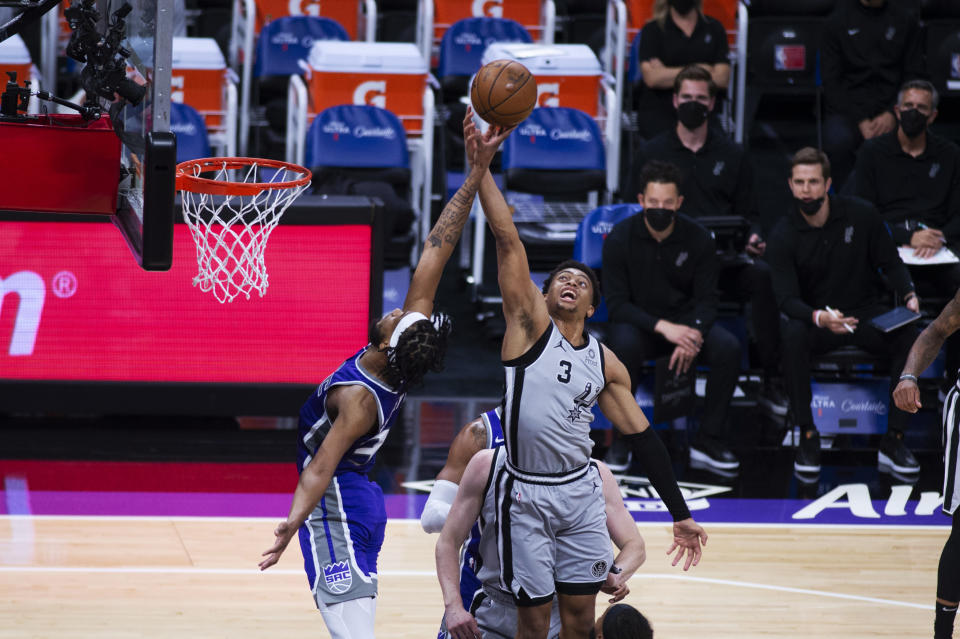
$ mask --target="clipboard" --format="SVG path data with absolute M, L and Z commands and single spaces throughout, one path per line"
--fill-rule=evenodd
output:
M 692 363 L 687 372 L 677 375 L 669 369 L 669 355 L 656 359 L 653 423 L 665 422 L 689 415 L 693 410 L 695 398 L 696 363 Z
M 888 333 L 917 320 L 922 316 L 918 313 L 915 313 L 903 306 L 899 306 L 890 311 L 877 316 L 873 318 L 869 321 L 872 326 L 885 333 Z

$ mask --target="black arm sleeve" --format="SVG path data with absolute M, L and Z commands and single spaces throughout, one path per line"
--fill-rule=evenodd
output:
M 624 436 L 624 440 L 628 443 L 635 457 L 640 463 L 647 475 L 652 485 L 666 506 L 674 521 L 679 521 L 692 517 L 681 493 L 671 466 L 669 454 L 659 437 L 652 428 L 648 428 L 642 432 Z

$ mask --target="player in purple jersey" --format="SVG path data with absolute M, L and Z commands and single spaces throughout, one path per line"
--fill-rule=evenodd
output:
M 469 109 L 463 125 L 471 168 L 462 186 L 449 201 L 428 236 L 402 308 L 389 312 L 371 326 L 369 344 L 344 362 L 311 396 L 301 410 L 298 450 L 299 479 L 287 519 L 276 527 L 274 544 L 262 554 L 261 571 L 275 564 L 298 530 L 306 569 L 313 595 L 333 639 L 374 638 L 374 619 L 377 584 L 376 562 L 387 520 L 380 488 L 365 477 L 390 429 L 408 388 L 420 384 L 428 371 L 440 369 L 450 328 L 448 320 L 431 321 L 435 294 L 444 268 L 460 236 L 481 181 L 496 150 L 511 131 L 498 128 L 479 134 Z

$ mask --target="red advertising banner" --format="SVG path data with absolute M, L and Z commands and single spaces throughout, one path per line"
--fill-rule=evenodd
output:
M 273 231 L 265 254 L 270 284 L 266 294 L 223 304 L 191 284 L 197 271 L 195 246 L 185 225 L 175 225 L 173 268 L 167 272 L 144 272 L 138 267 L 116 227 L 105 222 L 0 222 L 0 379 L 301 384 L 317 384 L 339 363 L 366 343 L 370 302 L 370 227 L 366 225 L 281 225 Z

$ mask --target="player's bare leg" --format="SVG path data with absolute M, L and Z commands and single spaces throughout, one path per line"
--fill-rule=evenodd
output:
M 518 623 L 516 639 L 546 639 L 549 631 L 552 601 L 538 606 L 518 606 Z
M 594 625 L 594 620 L 596 600 L 596 595 L 569 595 L 559 594 L 559 605 L 562 627 L 559 639 L 585 639 L 590 636 L 590 632 Z

